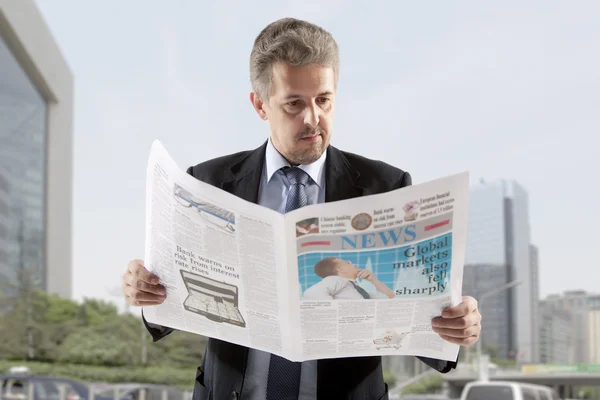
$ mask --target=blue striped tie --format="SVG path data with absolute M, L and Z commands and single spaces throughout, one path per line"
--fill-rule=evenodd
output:
M 279 356 L 272 354 L 270 360 L 270 364 L 268 373 L 267 392 L 267 400 L 294 400 L 298 398 L 299 393 L 301 370 L 301 362 L 293 362 Z M 286 203 L 285 212 L 291 211 L 307 205 L 308 201 L 305 186 L 309 177 L 307 173 L 300 169 L 295 167 L 286 167 L 281 170 L 286 176 L 290 184 Z
M 283 168 L 282 171 L 286 176 L 290 184 L 285 211 L 286 213 L 299 208 L 306 206 L 308 201 L 305 186 L 308 182 L 309 176 L 306 172 L 299 168 L 295 167 L 289 168 Z

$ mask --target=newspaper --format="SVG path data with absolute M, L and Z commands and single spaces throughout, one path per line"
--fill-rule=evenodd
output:
M 431 328 L 431 318 L 440 315 L 442 308 L 460 303 L 466 235 L 468 191 L 468 172 L 382 194 L 308 206 L 283 214 L 250 202 L 196 179 L 177 166 L 159 141 L 152 145 L 147 173 L 145 265 L 168 290 L 164 304 L 143 308 L 147 322 L 206 336 L 273 353 L 294 361 L 374 355 L 413 355 L 455 361 L 460 346 L 442 340 Z

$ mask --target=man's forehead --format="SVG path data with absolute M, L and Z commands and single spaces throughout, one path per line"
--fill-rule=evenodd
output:
M 335 86 L 334 70 L 330 67 L 316 65 L 312 65 L 300 67 L 296 67 L 281 63 L 273 65 L 273 80 L 272 91 L 275 96 L 285 98 L 310 97 L 329 96 L 334 94 Z

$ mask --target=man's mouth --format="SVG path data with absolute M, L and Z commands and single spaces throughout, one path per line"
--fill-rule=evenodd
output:
M 307 142 L 313 142 L 317 141 L 320 137 L 320 134 L 315 134 L 313 135 L 305 136 L 300 139 Z

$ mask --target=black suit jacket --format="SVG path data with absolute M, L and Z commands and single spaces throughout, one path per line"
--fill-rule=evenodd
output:
M 382 193 L 411 185 L 411 177 L 409 173 L 379 161 L 371 160 L 355 154 L 344 152 L 329 145 L 325 165 L 326 187 L 325 202 L 331 202 L 362 196 Z M 367 357 L 345 358 L 318 360 L 317 365 L 317 399 L 336 400 L 384 400 L 388 398 L 387 389 L 383 379 L 382 360 L 380 356 Z M 202 363 L 197 372 L 194 393 L 194 400 L 225 399 L 243 399 L 243 381 L 248 355 L 248 348 L 242 346 L 211 338 L 208 343 Z M 196 178 L 251 202 L 257 203 L 261 176 L 265 158 L 266 142 L 256 150 L 240 152 L 210 160 L 189 168 L 187 172 Z M 433 359 L 418 357 L 427 365 L 443 373 L 447 372 L 456 367 L 456 363 Z M 155 342 L 171 332 L 170 328 L 156 329 L 145 323 Z

